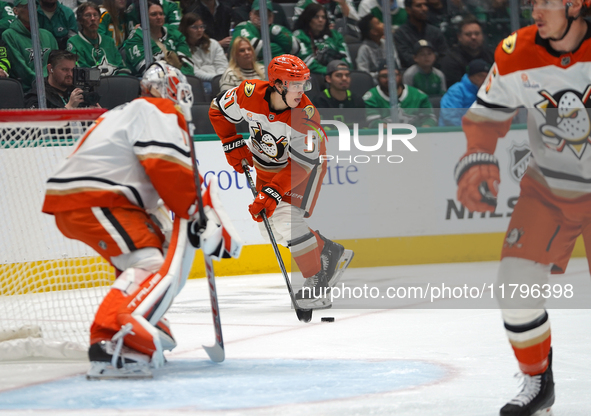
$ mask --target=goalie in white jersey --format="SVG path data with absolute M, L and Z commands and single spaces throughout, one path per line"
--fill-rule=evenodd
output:
M 528 108 L 528 125 L 531 153 L 530 164 L 521 182 L 521 193 L 512 215 L 502 251 L 497 287 L 510 284 L 540 285 L 547 284 L 549 273 L 563 273 L 573 250 L 576 238 L 582 234 L 585 242 L 587 257 L 591 261 L 591 121 L 589 109 L 591 105 L 591 24 L 583 19 L 591 6 L 590 0 L 532 0 L 534 25 L 519 30 L 504 40 L 496 49 L 495 62 L 485 82 L 479 91 L 477 101 L 462 120 L 468 143 L 468 150 L 455 169 L 459 201 L 470 211 L 494 211 L 500 178 L 498 163 L 494 155 L 497 139 L 506 135 L 516 108 Z M 507 334 L 525 379 L 523 390 L 500 410 L 501 416 L 528 416 L 549 413 L 555 397 L 552 364 L 550 325 L 543 296 L 525 299 L 518 304 L 497 293 Z
M 215 180 L 203 193 L 204 210 L 208 219 L 206 229 L 202 235 L 193 226 L 199 214 L 189 140 L 191 140 L 185 118 L 190 112 L 193 92 L 185 77 L 174 67 L 158 61 L 147 70 L 141 82 L 142 97 L 103 114 L 76 144 L 72 153 L 48 181 L 43 212 L 54 215 L 58 227 L 65 236 L 88 244 L 115 267 L 118 277 L 97 311 L 90 333 L 90 362 L 108 363 L 113 360 L 122 372 L 127 366 L 122 363 L 150 363 L 156 368 L 164 363 L 163 351 L 173 349 L 176 344 L 164 315 L 186 281 L 194 255 L 194 245 L 215 258 L 238 256 L 241 246 L 230 224 L 221 222 L 225 217 L 217 200 Z M 123 352 L 119 354 L 116 341 L 123 338 Z M 173 223 L 161 202 L 175 215 Z

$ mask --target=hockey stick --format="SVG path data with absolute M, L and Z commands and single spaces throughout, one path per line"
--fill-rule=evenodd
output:
M 214 272 L 211 258 L 207 254 L 203 253 L 210 297 L 215 334 L 215 343 L 211 347 L 203 345 L 204 349 L 212 361 L 217 362 L 221 362 L 225 360 L 225 355 L 218 301 Z M 199 213 L 199 228 L 201 232 L 205 230 L 207 221 L 204 210 L 201 189 L 200 178 L 197 164 L 195 147 L 191 133 L 192 130 L 188 121 L 187 126 L 189 133 L 189 140 L 191 158 L 196 189 Z
M 278 263 L 283 274 L 291 300 L 299 320 L 306 323 L 311 321 L 313 310 L 300 308 L 295 298 L 291 284 L 275 238 L 268 219 L 265 212 L 263 211 L 258 215 L 261 215 L 274 250 Z M 256 187 L 249 170 L 249 166 L 247 161 L 243 158 L 242 165 L 250 187 L 254 197 L 256 198 L 257 194 Z

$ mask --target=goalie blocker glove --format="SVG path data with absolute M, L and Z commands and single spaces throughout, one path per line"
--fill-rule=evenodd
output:
M 263 187 L 256 197 L 253 203 L 249 207 L 249 211 L 255 221 L 260 222 L 264 221 L 260 215 L 259 215 L 264 208 L 266 214 L 268 218 L 272 216 L 278 204 L 281 202 L 283 193 L 268 185 Z
M 478 152 L 469 154 L 463 157 L 456 166 L 454 174 L 458 187 L 457 198 L 470 212 L 482 212 L 489 211 L 494 212 L 497 204 L 498 186 L 500 181 L 498 160 L 494 155 L 482 152 Z
M 244 173 L 244 169 L 242 165 L 242 160 L 245 159 L 248 161 L 249 166 L 253 166 L 253 161 L 252 154 L 247 145 L 244 139 L 240 136 L 236 136 L 236 137 L 227 141 L 224 141 L 223 146 L 224 151 L 229 164 L 233 166 L 236 171 L 240 173 Z

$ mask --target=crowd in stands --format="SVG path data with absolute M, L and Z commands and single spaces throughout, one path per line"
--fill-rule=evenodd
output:
M 392 34 L 395 50 L 396 81 L 400 120 L 421 127 L 460 125 L 464 109 L 471 105 L 493 62 L 496 45 L 511 33 L 509 0 L 391 0 L 391 11 L 383 12 L 380 0 L 302 0 L 289 4 L 266 0 L 271 55 L 292 54 L 301 57 L 312 72 L 314 89 L 307 94 L 319 109 L 365 108 L 365 125 L 371 127 L 390 118 L 390 101 L 385 37 Z M 196 80 L 207 101 L 219 92 L 238 85 L 245 79 L 265 79 L 259 0 L 147 0 L 152 54 L 155 60 L 164 60 Z M 138 0 L 36 0 L 43 67 L 48 108 L 75 108 L 85 104 L 80 90 L 72 85 L 73 67 L 98 68 L 102 77 L 141 77 L 146 68 Z M 12 78 L 20 82 L 27 107 L 38 107 L 36 80 L 27 0 L 0 0 L 0 78 Z M 525 8 L 521 13 L 521 26 L 530 24 L 530 16 Z M 352 82 L 360 73 L 366 74 L 363 82 Z M 384 25 L 384 15 L 392 17 Z

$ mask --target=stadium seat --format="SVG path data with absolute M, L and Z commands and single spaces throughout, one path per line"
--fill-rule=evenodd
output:
M 362 42 L 355 42 L 347 44 L 347 46 L 352 61 L 353 67 L 353 69 L 357 70 L 356 62 L 356 58 L 358 54 L 359 49 L 362 44 Z
M 14 79 L 6 78 L 0 78 L 0 97 L 3 97 L 0 100 L 0 109 L 23 108 L 24 106 L 24 96 L 22 88 L 20 82 Z
M 139 97 L 140 93 L 140 82 L 138 78 L 130 76 L 106 76 L 108 77 L 101 77 L 100 86 L 96 88 L 96 91 L 100 96 L 99 104 L 104 108 L 111 109 Z
M 432 96 L 434 97 L 429 97 L 429 100 L 433 108 L 440 108 L 440 103 L 442 96 Z
M 293 18 L 294 14 L 294 10 L 296 5 L 296 3 L 274 3 L 275 6 L 280 6 L 283 10 L 285 14 L 286 18 L 290 25 L 288 28 L 289 30 L 293 30 L 293 29 L 295 22 Z
M 222 76 L 223 75 L 218 75 L 214 77 L 211 82 L 212 86 L 212 99 L 216 97 L 220 92 L 220 80 Z
M 366 72 L 353 70 L 350 74 L 351 74 L 351 91 L 361 97 L 369 90 L 375 86 L 374 81 L 371 75 Z
M 209 114 L 208 116 L 210 105 L 208 104 L 202 103 L 193 105 L 191 110 L 193 121 L 195 128 L 194 134 L 215 134 L 215 131 L 209 119 Z
M 187 81 L 192 87 L 193 95 L 193 101 L 195 104 L 202 103 L 209 103 L 202 82 L 199 78 L 190 75 L 186 75 Z
M 311 81 L 312 86 L 311 90 L 307 91 L 306 94 L 309 99 L 313 102 L 314 102 L 315 98 L 319 96 L 324 88 L 321 88 L 319 84 L 319 77 L 314 76 L 314 74 L 312 74 Z

